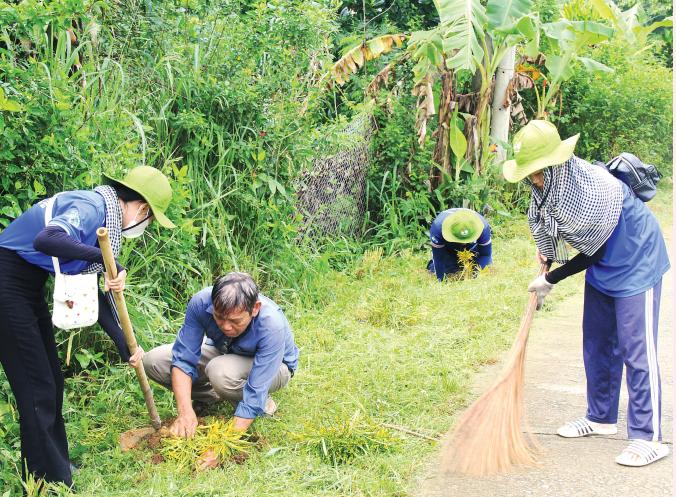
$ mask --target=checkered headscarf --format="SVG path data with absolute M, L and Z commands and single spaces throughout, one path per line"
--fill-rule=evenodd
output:
M 94 188 L 96 192 L 103 196 L 105 203 L 105 221 L 108 232 L 113 254 L 116 259 L 119 256 L 121 244 L 122 214 L 118 198 L 117 193 L 113 187 L 107 185 Z M 87 274 L 94 273 L 103 273 L 105 269 L 102 263 L 90 263 L 83 272 Z
M 569 244 L 576 250 L 589 256 L 593 254 L 608 240 L 616 226 L 621 212 L 624 194 L 621 183 L 603 168 L 595 166 L 573 155 L 568 161 L 560 165 L 544 169 L 544 185 L 542 191 L 532 185 L 528 179 L 524 180 L 530 185 L 533 193 L 528 211 L 528 222 L 537 246 L 541 253 L 548 259 L 563 264 L 569 260 L 565 244 Z

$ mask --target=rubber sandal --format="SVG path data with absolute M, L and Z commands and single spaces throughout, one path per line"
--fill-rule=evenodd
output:
M 277 410 L 277 405 L 274 400 L 270 397 L 268 397 L 266 401 L 266 404 L 264 410 L 264 415 L 270 417 L 274 415 Z
M 583 417 L 567 423 L 557 429 L 557 434 L 562 437 L 567 438 L 575 438 L 593 435 L 615 435 L 617 432 L 617 428 L 616 424 L 607 424 L 595 423 Z
M 616 462 L 621 465 L 635 467 L 645 466 L 665 457 L 669 454 L 669 449 L 667 445 L 657 442 L 652 442 L 638 439 L 640 440 L 633 440 L 622 452 L 616 459 Z

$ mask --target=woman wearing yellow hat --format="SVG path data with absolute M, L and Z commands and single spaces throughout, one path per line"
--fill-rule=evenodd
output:
M 434 220 L 430 228 L 430 240 L 432 248 L 432 258 L 427 267 L 429 271 L 436 275 L 440 282 L 447 276 L 463 269 L 458 259 L 458 252 L 465 250 L 472 252 L 475 262 L 479 267 L 484 268 L 492 262 L 492 254 L 491 231 L 489 224 L 480 214 L 470 209 L 458 208 L 453 208 L 441 212 Z
M 108 230 L 114 255 L 118 257 L 122 237 L 139 237 L 154 218 L 164 227 L 173 228 L 173 223 L 164 215 L 173 194 L 168 180 L 158 169 L 142 166 L 131 170 L 122 180 L 108 179 L 108 185 L 96 187 L 93 191 L 67 191 L 37 203 L 12 222 L 0 235 L 0 360 L 15 396 L 20 418 L 22 467 L 36 478 L 73 485 L 62 408 L 64 382 L 57 353 L 52 323 L 44 288 L 48 276 L 56 271 L 70 275 L 103 272 L 103 259 L 97 240 L 96 230 L 104 225 Z M 130 359 L 120 327 L 113 317 L 113 311 L 100 294 L 99 299 L 99 322 L 115 342 L 123 358 Z M 118 278 L 105 281 L 106 290 L 123 291 L 127 271 L 118 263 Z
M 628 186 L 610 174 L 605 168 L 592 165 L 572 154 L 579 135 L 561 141 L 555 125 L 535 119 L 519 131 L 513 139 L 514 158 L 503 165 L 504 177 L 511 182 L 524 181 L 531 187 L 532 196 L 528 214 L 529 225 L 537 246 L 536 257 L 541 262 L 563 264 L 532 281 L 527 290 L 538 294 L 538 308 L 557 282 L 586 269 L 583 321 L 583 354 L 587 383 L 587 410 L 584 416 L 563 425 L 557 430 L 560 436 L 568 438 L 617 433 L 616 425 L 623 369 L 625 365 L 629 401 L 627 419 L 629 444 L 616 459 L 616 463 L 628 466 L 644 466 L 666 456 L 670 450 L 661 441 L 661 391 L 656 351 L 661 285 L 662 276 L 670 267 L 665 243 L 657 220 L 641 200 L 636 197 Z M 572 246 L 579 253 L 569 261 L 566 245 Z

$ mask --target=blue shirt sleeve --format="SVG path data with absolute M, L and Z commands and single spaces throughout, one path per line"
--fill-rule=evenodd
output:
M 443 239 L 442 230 L 442 226 L 444 219 L 448 216 L 450 211 L 444 211 L 439 214 L 436 217 L 433 221 L 430 227 L 430 241 L 433 246 L 442 246 L 447 242 Z
M 490 227 L 484 219 L 484 224 L 485 226 L 483 231 L 477 242 L 478 248 L 477 264 L 483 269 L 488 265 L 492 263 L 492 236 Z
M 193 382 L 197 380 L 197 367 L 201 354 L 201 348 L 205 331 L 203 326 L 200 321 L 200 313 L 203 312 L 202 304 L 198 296 L 193 296 L 188 305 L 183 325 L 179 331 L 172 350 L 172 368 L 177 367 L 192 378 Z
M 55 209 L 54 215 L 47 225 L 50 226 L 58 226 L 67 232 L 70 237 L 80 242 L 85 242 L 89 233 L 95 232 L 105 221 L 105 214 L 101 215 L 98 211 L 95 206 L 87 202 L 79 201 L 66 204 L 65 209 L 60 209 L 58 215 Z M 58 196 L 55 202 L 57 208 L 59 199 Z
M 285 337 L 284 330 L 280 323 L 279 328 L 270 330 L 260 342 L 255 354 L 253 364 L 243 391 L 243 399 L 236 408 L 234 415 L 243 418 L 252 419 L 263 414 L 268 395 L 268 391 L 282 364 L 285 348 Z
M 434 263 L 434 267 L 436 275 L 439 281 L 442 281 L 446 275 L 456 272 L 459 270 L 456 252 L 445 247 L 438 247 L 432 246 L 432 256 Z

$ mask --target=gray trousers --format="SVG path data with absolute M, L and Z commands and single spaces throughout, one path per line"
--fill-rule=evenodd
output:
M 192 383 L 192 399 L 206 403 L 212 403 L 227 400 L 236 405 L 243 397 L 243 391 L 253 364 L 253 357 L 247 357 L 235 354 L 224 354 L 217 348 L 210 345 L 203 344 L 201 348 L 201 355 L 197 368 L 198 378 Z M 171 374 L 172 350 L 173 344 L 167 344 L 156 347 L 145 354 L 143 358 L 143 363 L 147 376 L 168 389 L 172 389 Z M 291 377 L 290 372 L 286 364 L 282 363 L 270 387 L 269 392 L 277 391 L 287 385 Z

